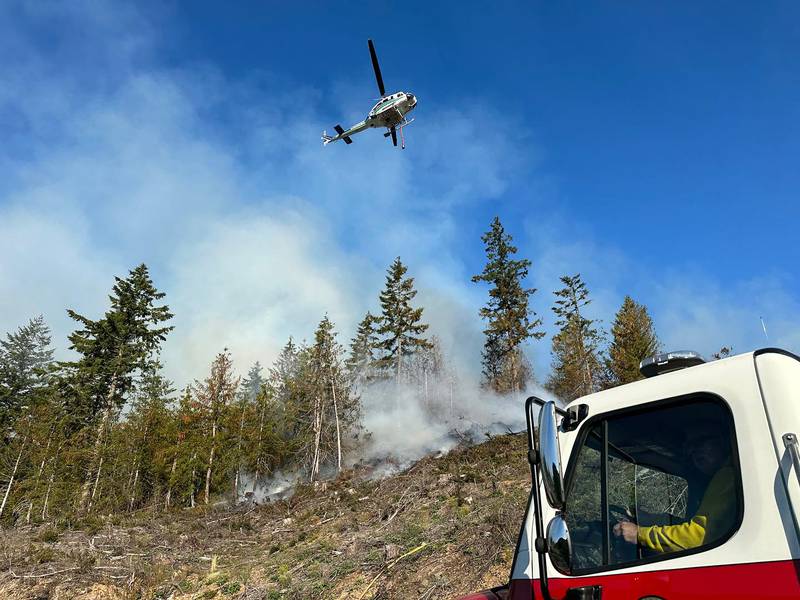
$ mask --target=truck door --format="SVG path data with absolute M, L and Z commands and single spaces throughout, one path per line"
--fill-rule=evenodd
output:
M 566 515 L 572 547 L 568 572 L 551 574 L 548 585 L 553 598 L 601 598 L 605 600 L 651 598 L 678 600 L 683 598 L 726 599 L 759 597 L 759 590 L 751 589 L 724 564 L 724 546 L 741 525 L 743 513 L 743 497 L 736 437 L 731 412 L 723 400 L 710 394 L 700 394 L 598 415 L 583 424 L 566 472 Z M 706 553 L 707 561 L 684 560 Z

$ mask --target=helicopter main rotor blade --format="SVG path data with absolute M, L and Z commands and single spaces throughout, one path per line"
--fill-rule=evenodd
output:
M 396 129 L 395 127 L 391 127 L 390 133 L 392 138 L 393 145 L 396 147 L 397 145 L 397 138 Z
M 373 42 L 370 38 L 368 42 L 372 63 L 374 70 L 378 86 L 379 91 L 382 97 L 385 95 L 385 89 L 383 80 L 374 46 Z

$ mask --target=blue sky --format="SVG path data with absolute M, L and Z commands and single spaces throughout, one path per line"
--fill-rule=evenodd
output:
M 0 40 L 0 247 L 0 331 L 9 330 L 43 312 L 62 351 L 70 325 L 64 307 L 99 315 L 114 276 L 145 260 L 176 314 L 176 330 L 164 351 L 171 375 L 179 382 L 202 375 L 214 353 L 227 344 L 243 370 L 256 358 L 267 364 L 288 335 L 307 338 L 326 310 L 347 338 L 365 310 L 374 306 L 386 265 L 399 253 L 409 265 L 434 328 L 462 369 L 475 371 L 481 340 L 476 312 L 486 292 L 468 281 L 483 265 L 479 236 L 498 213 L 524 255 L 532 260 L 533 306 L 552 331 L 551 296 L 561 274 L 581 272 L 594 295 L 593 314 L 608 323 L 627 292 L 650 307 L 664 345 L 711 352 L 726 344 L 741 352 L 770 343 L 799 351 L 797 244 L 800 135 L 800 7 L 795 3 L 463 3 L 241 3 L 223 8 L 217 3 L 4 2 Z M 420 98 L 404 151 L 395 150 L 376 131 L 359 135 L 352 146 L 321 146 L 319 132 L 361 120 L 377 95 L 366 46 L 367 37 L 375 39 L 387 88 L 412 91 Z M 543 377 L 549 364 L 549 339 L 528 348 L 538 373 Z M 765 341 L 758 317 L 765 317 L 771 338 Z

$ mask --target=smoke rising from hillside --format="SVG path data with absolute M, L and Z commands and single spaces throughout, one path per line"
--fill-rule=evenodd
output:
M 400 384 L 390 381 L 374 383 L 361 390 L 363 430 L 357 440 L 345 439 L 345 446 L 350 448 L 343 466 L 361 469 L 364 477 L 382 478 L 407 468 L 424 456 L 444 454 L 459 445 L 480 443 L 492 436 L 522 431 L 526 428 L 525 399 L 532 394 L 545 399 L 555 399 L 549 392 L 532 383 L 519 395 L 499 395 L 481 388 L 476 377 L 460 381 L 454 377 L 431 377 L 426 389 L 408 383 Z M 244 493 L 252 488 L 252 479 L 244 477 L 241 499 L 247 498 L 259 503 L 281 499 L 291 494 L 295 484 L 307 478 L 300 472 L 292 473 L 280 472 L 257 486 L 252 498 Z M 323 473 L 323 478 L 336 477 L 335 469 Z

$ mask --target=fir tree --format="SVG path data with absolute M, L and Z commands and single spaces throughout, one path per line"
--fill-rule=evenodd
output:
M 170 463 L 164 505 L 165 509 L 171 508 L 174 497 L 193 508 L 196 502 L 196 493 L 199 483 L 197 475 L 199 471 L 198 450 L 203 440 L 202 424 L 204 415 L 200 404 L 194 400 L 191 386 L 187 386 L 182 393 L 175 411 L 171 431 L 172 444 L 168 454 Z
M 560 278 L 565 287 L 555 292 L 557 298 L 553 310 L 557 316 L 556 325 L 560 327 L 559 332 L 553 337 L 552 344 L 553 359 L 552 370 L 547 386 L 551 391 L 566 401 L 597 391 L 601 381 L 599 347 L 603 337 L 595 326 L 597 321 L 586 318 L 581 309 L 590 304 L 589 293 L 579 274 L 571 277 L 565 276 Z
M 269 476 L 286 457 L 285 453 L 286 447 L 283 443 L 280 427 L 281 421 L 280 411 L 272 396 L 271 388 L 264 384 L 256 397 L 252 406 L 255 412 L 255 418 L 248 423 L 247 438 L 249 442 L 245 452 L 245 464 L 252 476 L 252 486 L 250 492 L 254 494 L 263 477 Z
M 385 289 L 379 294 L 382 311 L 377 332 L 384 339 L 379 343 L 384 355 L 377 362 L 386 374 L 392 373 L 398 383 L 401 379 L 404 359 L 411 356 L 418 350 L 429 347 L 429 342 L 421 336 L 429 327 L 421 322 L 423 308 L 413 308 L 411 303 L 417 293 L 414 287 L 414 279 L 406 276 L 407 268 L 398 256 L 387 271 Z
M 174 417 L 170 412 L 169 408 L 174 390 L 172 383 L 163 377 L 157 368 L 143 374 L 133 401 L 131 410 L 121 430 L 125 458 L 129 459 L 126 463 L 126 473 L 122 473 L 123 481 L 127 481 L 127 510 L 131 511 L 166 492 L 169 487 L 168 459 L 164 450 L 170 443 L 170 437 L 173 432 L 172 421 Z
M 262 375 L 263 370 L 261 365 L 257 360 L 247 373 L 247 376 L 242 379 L 240 387 L 240 393 L 248 402 L 253 402 L 260 392 L 266 381 Z
M 612 340 L 608 352 L 608 358 L 606 362 L 606 368 L 608 375 L 608 386 L 621 385 L 644 378 L 639 371 L 640 361 L 658 352 L 659 344 L 654 328 L 652 320 L 645 306 L 637 303 L 629 296 L 625 296 L 611 329 Z
M 68 373 L 71 400 L 70 413 L 88 425 L 97 422 L 93 446 L 79 500 L 79 507 L 82 512 L 88 507 L 90 491 L 98 486 L 103 459 L 102 453 L 107 431 L 111 426 L 113 413 L 123 405 L 127 393 L 131 391 L 136 373 L 153 372 L 161 344 L 172 327 L 161 325 L 172 317 L 167 306 L 154 305 L 166 295 L 155 288 L 146 267 L 143 263 L 131 271 L 126 279 L 117 278 L 110 298 L 111 306 L 102 319 L 95 321 L 68 309 L 67 313 L 83 327 L 70 335 L 71 348 L 81 356 L 78 361 L 60 364 Z
M 375 377 L 375 365 L 376 359 L 375 354 L 379 344 L 375 327 L 378 320 L 368 311 L 364 318 L 359 324 L 355 337 L 351 340 L 350 352 L 345 364 L 351 381 L 355 388 L 361 388 Z
M 312 442 L 306 453 L 305 463 L 311 481 L 318 477 L 323 466 L 334 463 L 337 471 L 341 471 L 343 454 L 343 438 L 350 433 L 356 425 L 359 415 L 358 401 L 351 393 L 349 381 L 342 360 L 344 351 L 341 345 L 337 342 L 333 324 L 326 315 L 320 323 L 315 333 L 314 345 L 309 348 L 306 363 L 308 376 L 305 394 L 308 403 L 306 413 L 311 424 Z
M 239 384 L 239 379 L 234 376 L 232 360 L 226 347 L 222 352 L 218 354 L 211 366 L 211 374 L 202 382 L 196 381 L 193 387 L 193 393 L 204 414 L 205 426 L 205 444 L 207 451 L 206 472 L 204 494 L 204 504 L 209 503 L 218 450 L 222 444 L 223 433 L 220 428 L 226 420 L 231 406 L 234 402 Z
M 0 341 L 0 439 L 6 439 L 14 421 L 22 413 L 29 409 L 35 395 L 47 385 L 49 368 L 53 360 L 53 352 L 49 327 L 44 322 L 42 315 L 29 320 L 28 324 L 18 328 L 16 332 L 8 333 L 5 340 Z
M 500 393 L 517 392 L 524 388 L 526 380 L 533 375 L 520 346 L 530 338 L 539 339 L 545 334 L 538 329 L 543 323 L 529 307 L 529 298 L 537 291 L 533 288 L 525 288 L 522 283 L 528 274 L 531 263 L 528 259 L 514 259 L 517 249 L 512 243 L 512 237 L 506 233 L 498 217 L 494 217 L 490 230 L 481 237 L 485 245 L 487 262 L 482 273 L 472 277 L 473 282 L 483 282 L 490 285 L 488 302 L 480 311 L 481 318 L 488 322 L 484 330 L 485 340 L 483 354 L 483 373 L 485 385 Z

